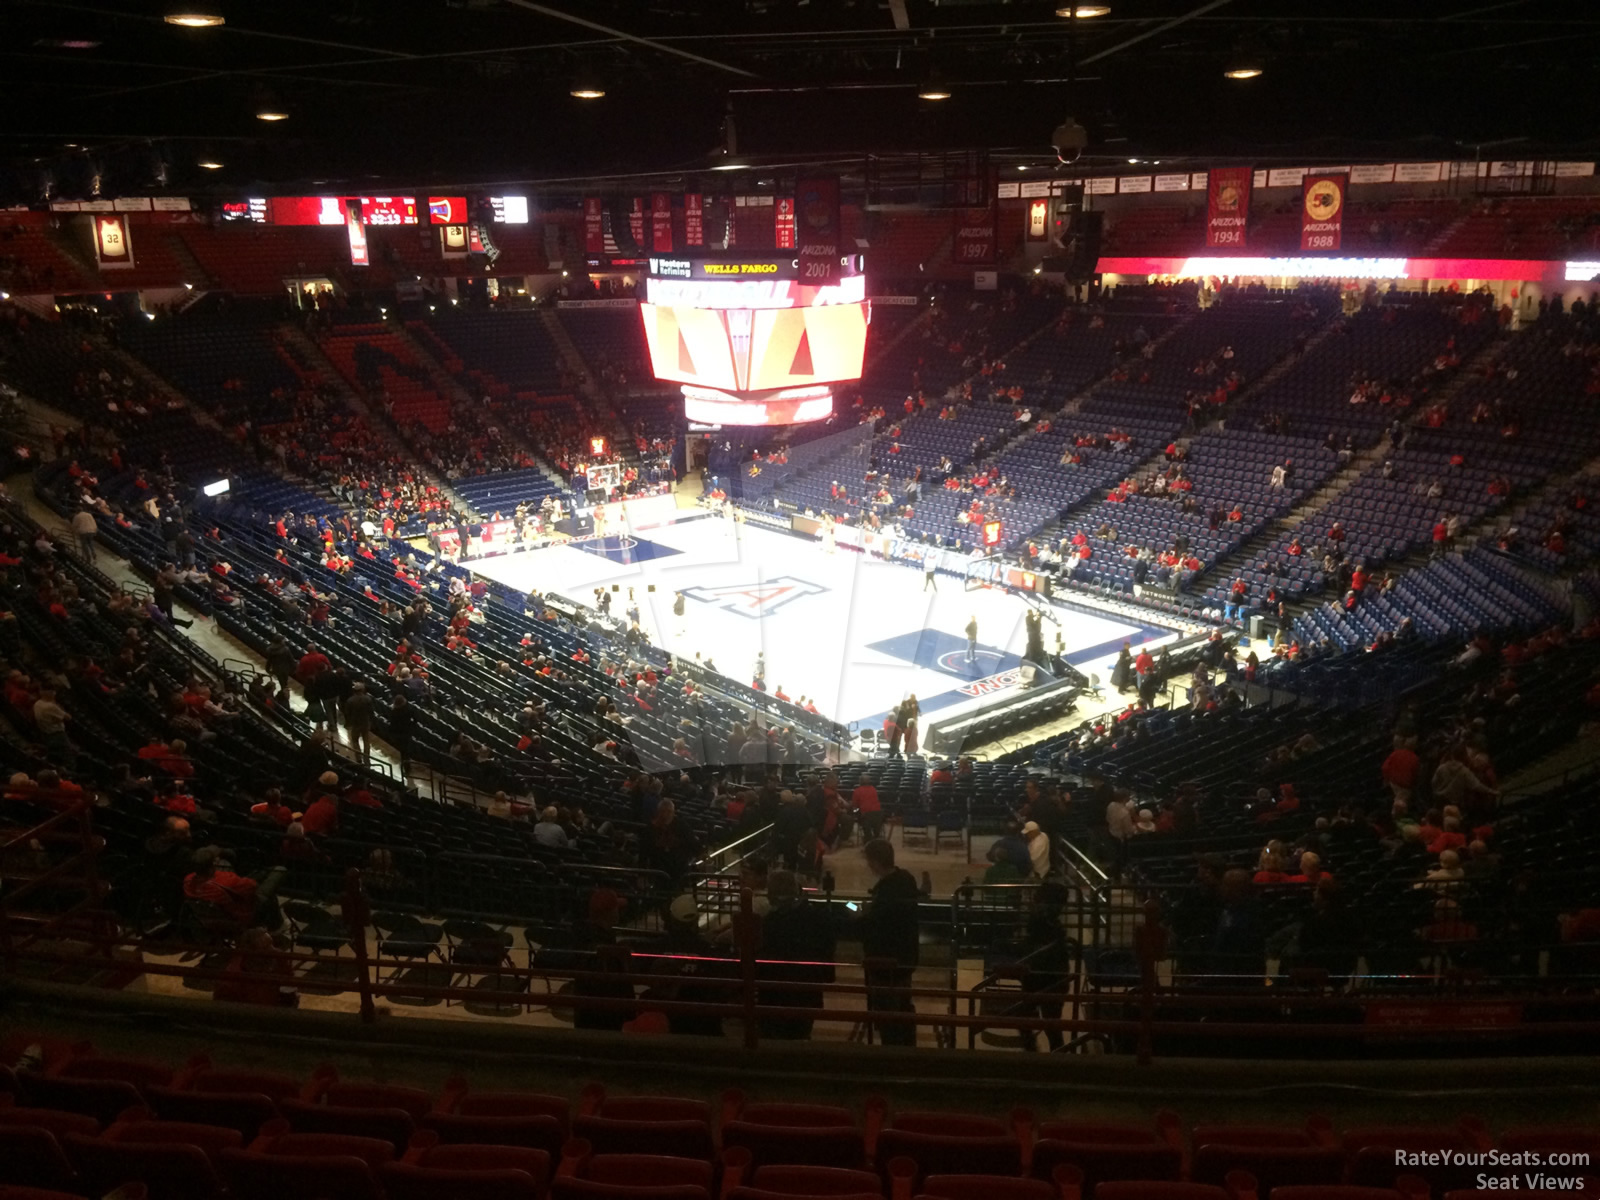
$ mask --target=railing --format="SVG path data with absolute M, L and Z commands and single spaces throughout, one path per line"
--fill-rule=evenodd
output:
M 590 951 L 530 947 L 527 967 L 513 965 L 508 951 L 486 962 L 479 943 L 454 939 L 441 946 L 407 942 L 404 930 L 378 935 L 376 955 L 369 950 L 370 909 L 357 871 L 347 874 L 341 917 L 347 939 L 339 954 L 299 950 L 252 953 L 222 969 L 140 960 L 136 939 L 110 936 L 85 941 L 81 950 L 6 942 L 7 973 L 24 964 L 79 968 L 98 962 L 203 984 L 248 979 L 288 986 L 299 969 L 336 960 L 354 966 L 348 983 L 319 974 L 317 988 L 339 987 L 356 997 L 359 1020 L 373 1022 L 378 999 L 477 1004 L 505 1017 L 543 1008 L 570 1009 L 580 1028 L 613 1028 L 644 1011 L 695 1024 L 696 1031 L 720 1031 L 722 1020 L 735 1020 L 748 1050 L 771 1038 L 810 1037 L 814 1025 L 846 1026 L 849 1039 L 906 1041 L 891 1031 L 930 1028 L 938 1045 L 952 1047 L 963 1029 L 970 1047 L 985 1030 L 1030 1038 L 1041 1032 L 1059 1034 L 1063 1051 L 1097 1044 L 1150 1063 L 1158 1046 L 1177 1054 L 1210 1051 L 1259 1056 L 1263 1044 L 1382 1049 L 1386 1054 L 1405 1041 L 1448 1045 L 1451 1053 L 1485 1042 L 1501 1053 L 1509 1043 L 1548 1053 L 1570 1052 L 1572 1037 L 1600 1037 L 1600 973 L 1547 981 L 1511 980 L 1499 991 L 1466 977 L 1391 976 L 1365 980 L 1359 990 L 1336 992 L 1311 972 L 1274 984 L 1257 976 L 1194 976 L 1159 982 L 1167 948 L 1155 906 L 1148 906 L 1131 959 L 1120 973 L 1075 975 L 1071 986 L 1024 991 L 1031 960 L 997 970 L 974 988 L 917 986 L 906 968 L 879 959 L 859 964 L 777 961 L 758 957 L 759 926 L 749 890 L 741 891 L 730 954 L 656 954 L 606 944 Z M 446 968 L 448 982 L 437 986 L 413 968 L 431 963 Z M 1016 989 L 999 987 L 1003 978 L 1016 980 Z M 164 957 L 184 948 L 163 944 Z M 843 982 L 859 969 L 861 982 Z

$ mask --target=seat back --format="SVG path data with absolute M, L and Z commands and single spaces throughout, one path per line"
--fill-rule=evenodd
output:
M 1198 1146 L 1193 1153 L 1189 1178 L 1194 1182 L 1222 1186 L 1229 1172 L 1236 1170 L 1247 1171 L 1257 1179 L 1260 1190 L 1264 1193 L 1278 1187 L 1339 1184 L 1343 1181 L 1347 1157 L 1340 1147 L 1296 1147 L 1244 1146 L 1206 1144 Z
M 112 1123 L 122 1111 L 142 1103 L 140 1092 L 133 1084 L 122 1080 L 79 1079 L 28 1074 L 21 1077 L 23 1092 L 30 1105 L 93 1116 L 103 1127 Z
M 71 1132 L 91 1137 L 100 1131 L 100 1124 L 94 1117 L 81 1113 L 29 1107 L 19 1107 L 6 1103 L 0 1105 L 0 1127 L 24 1126 L 46 1130 L 58 1137 Z
M 322 1093 L 324 1103 L 331 1107 L 366 1109 L 398 1109 L 407 1113 L 414 1121 L 431 1111 L 433 1104 L 431 1095 L 422 1089 L 392 1085 L 369 1084 L 358 1082 L 336 1082 L 327 1086 Z
M 1230 1193 L 1219 1187 L 1203 1184 L 1146 1180 L 1124 1180 L 1097 1184 L 1094 1191 L 1094 1200 L 1230 1200 Z
M 173 1080 L 173 1070 L 164 1064 L 135 1059 L 91 1055 L 71 1058 L 54 1072 L 57 1078 L 125 1082 L 137 1088 L 149 1086 L 169 1086 Z
M 448 1169 L 423 1167 L 407 1163 L 388 1163 L 380 1170 L 379 1179 L 387 1200 L 542 1200 L 543 1184 L 520 1169 Z
M 429 1113 L 418 1122 L 419 1129 L 434 1132 L 442 1144 L 468 1144 L 524 1147 L 544 1151 L 553 1158 L 559 1156 L 566 1137 L 563 1123 L 553 1115 L 475 1115 L 455 1113 Z
M 711 1200 L 711 1194 L 707 1187 L 688 1185 L 646 1185 L 634 1186 L 598 1183 L 588 1180 L 557 1176 L 552 1182 L 550 1194 L 552 1200 Z
M 223 1152 L 221 1163 L 229 1191 L 229 1200 L 384 1200 L 372 1170 L 365 1158 L 345 1156 L 308 1156 L 231 1150 Z
M 595 1154 L 645 1154 L 704 1159 L 709 1162 L 715 1155 L 709 1123 L 697 1120 L 626 1120 L 594 1116 L 578 1116 L 573 1121 L 573 1136 L 588 1141 Z
M 770 1193 L 818 1196 L 826 1195 L 847 1196 L 881 1191 L 882 1185 L 878 1175 L 870 1171 L 821 1166 L 770 1165 L 756 1168 L 749 1182 L 751 1188 Z
M 668 1186 L 696 1186 L 709 1189 L 714 1176 L 711 1162 L 691 1158 L 626 1153 L 595 1155 L 587 1160 L 581 1172 L 582 1178 L 597 1183 L 632 1187 L 661 1185 Z
M 469 1093 L 459 1097 L 453 1111 L 458 1115 L 493 1117 L 520 1117 L 549 1116 L 559 1121 L 564 1133 L 570 1123 L 570 1105 L 564 1097 L 531 1093 L 494 1092 L 490 1093 Z
M 275 1073 L 206 1068 L 190 1075 L 186 1081 L 189 1090 L 210 1094 L 216 1093 L 263 1095 L 275 1100 L 294 1099 L 301 1095 L 301 1085 L 292 1077 Z
M 123 1143 L 111 1139 L 67 1135 L 65 1148 L 79 1175 L 79 1185 L 91 1196 L 105 1196 L 129 1181 L 139 1181 L 147 1187 L 150 1200 L 207 1200 L 223 1195 L 223 1181 L 211 1159 L 201 1147 L 182 1144 L 160 1144 Z
M 990 1176 L 966 1175 L 936 1175 L 925 1178 L 918 1194 L 943 1200 L 1057 1200 L 1057 1189 L 1042 1180 L 1024 1179 L 1000 1179 Z
M 831 1128 L 841 1127 L 854 1128 L 857 1123 L 855 1117 L 845 1108 L 833 1106 L 777 1103 L 758 1103 L 743 1106 L 737 1115 L 737 1120 L 749 1124 L 778 1126 L 792 1128 L 802 1127 Z
M 595 1114 L 614 1120 L 660 1122 L 689 1121 L 703 1121 L 709 1123 L 711 1116 L 710 1106 L 707 1102 L 677 1097 L 630 1096 L 616 1097 L 606 1096 L 600 1102 Z
M 386 1140 L 353 1135 L 315 1132 L 281 1132 L 263 1140 L 264 1152 L 270 1155 L 301 1158 L 359 1158 L 374 1170 L 395 1158 L 394 1147 Z
M 414 1122 L 409 1113 L 401 1109 L 328 1106 L 287 1099 L 278 1105 L 293 1132 L 338 1134 L 386 1141 L 397 1151 L 403 1151 L 414 1131 Z
M 1018 1139 L 1007 1136 L 972 1137 L 913 1132 L 901 1129 L 886 1129 L 880 1133 L 876 1150 L 876 1162 L 886 1171 L 889 1163 L 902 1156 L 909 1159 L 917 1166 L 912 1187 L 929 1175 L 967 1175 L 1020 1176 L 1022 1167 L 1022 1148 Z
M 150 1119 L 148 1110 L 127 1115 L 107 1129 L 104 1136 L 107 1140 L 124 1144 L 170 1145 L 189 1145 L 200 1149 L 213 1159 L 224 1149 L 242 1148 L 243 1140 L 239 1131 L 226 1127 L 196 1123 Z
M 4 1178 L 7 1183 L 47 1189 L 71 1189 L 75 1170 L 54 1135 L 47 1129 L 16 1125 L 0 1126 L 0 1163 L 4 1163 Z
M 552 1169 L 552 1157 L 543 1150 L 513 1146 L 460 1144 L 434 1145 L 425 1151 L 415 1161 L 416 1165 L 438 1170 L 496 1171 L 513 1170 L 523 1172 L 541 1186 L 549 1179 Z
M 262 1093 L 204 1092 L 162 1087 L 145 1088 L 146 1106 L 159 1120 L 210 1125 L 237 1131 L 245 1140 L 252 1139 L 264 1124 L 281 1116 L 273 1099 Z
M 1182 1155 L 1179 1148 L 1153 1141 L 1144 1143 L 1098 1144 L 1045 1139 L 1033 1146 L 1032 1173 L 1035 1178 L 1050 1179 L 1055 1168 L 1063 1165 L 1075 1167 L 1082 1173 L 1085 1191 L 1105 1182 L 1137 1181 L 1148 1182 L 1175 1182 L 1181 1179 Z
M 852 1127 L 784 1126 L 751 1123 L 741 1120 L 724 1124 L 722 1131 L 723 1149 L 738 1147 L 748 1150 L 755 1168 L 772 1164 L 806 1165 L 858 1169 L 866 1165 L 866 1152 L 862 1134 Z
M 979 1137 L 1005 1137 L 1012 1131 L 1005 1123 L 995 1118 L 974 1115 L 923 1111 L 897 1114 L 890 1123 L 891 1129 L 936 1136 Z

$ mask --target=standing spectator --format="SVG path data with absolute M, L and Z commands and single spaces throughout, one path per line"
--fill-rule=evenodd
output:
M 1032 874 L 1040 879 L 1046 878 L 1051 872 L 1051 849 L 1050 840 L 1037 822 L 1029 821 L 1022 826 L 1022 837 L 1026 840 Z
M 96 561 L 96 540 L 98 528 L 93 514 L 86 505 L 78 511 L 71 520 L 72 529 L 77 539 L 81 557 L 91 564 Z
M 70 770 L 75 762 L 74 750 L 66 734 L 66 723 L 73 718 L 57 701 L 55 689 L 47 687 L 42 689 L 33 705 L 34 721 L 45 747 L 53 762 Z
M 820 989 L 792 989 L 773 985 L 785 983 L 825 984 L 834 982 L 835 938 L 832 923 L 825 912 L 805 898 L 792 871 L 776 870 L 769 873 L 767 888 L 769 911 L 762 917 L 759 972 L 762 982 L 756 1003 L 765 1006 L 822 1010 L 825 1000 Z M 802 1040 L 810 1038 L 814 1021 L 807 1018 L 762 1018 L 759 1026 L 763 1037 Z
M 358 750 L 362 762 L 370 761 L 371 754 L 371 734 L 373 703 L 364 682 L 356 681 L 352 685 L 350 694 L 343 704 L 344 717 L 351 748 Z
M 893 845 L 885 839 L 873 839 L 863 848 L 867 866 L 877 881 L 870 890 L 868 906 L 861 919 L 863 952 L 869 1009 L 881 1012 L 914 1013 L 913 999 L 897 990 L 909 987 L 921 953 L 918 920 L 919 888 L 911 873 L 896 866 Z M 916 1025 L 897 1021 L 877 1026 L 884 1045 L 915 1046 Z
M 415 731 L 415 713 L 404 694 L 397 694 L 392 702 L 388 724 L 388 735 L 391 743 L 399 753 L 401 772 L 403 777 L 409 774 L 409 766 Z

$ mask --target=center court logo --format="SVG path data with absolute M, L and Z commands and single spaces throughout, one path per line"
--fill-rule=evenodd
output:
M 752 619 L 760 619 L 770 615 L 792 602 L 808 596 L 824 594 L 829 590 L 821 585 L 791 576 L 779 576 L 757 584 L 685 588 L 682 592 L 687 598 L 717 607 L 722 610 Z

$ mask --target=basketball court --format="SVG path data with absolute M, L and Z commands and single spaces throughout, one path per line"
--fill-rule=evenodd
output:
M 710 659 L 721 673 L 749 682 L 759 653 L 765 656 L 767 688 L 810 699 L 822 713 L 846 723 L 875 724 L 907 695 L 917 695 L 925 724 L 938 710 L 1020 685 L 1020 656 L 1025 647 L 1025 601 L 998 589 L 969 589 L 961 576 L 940 574 L 936 590 L 925 590 L 921 571 L 779 531 L 697 511 L 668 524 L 473 561 L 472 570 L 519 590 L 537 589 L 592 606 L 596 587 L 612 590 L 611 615 L 625 618 L 631 604 L 638 605 L 640 625 L 654 642 L 688 658 Z M 1177 631 L 1060 603 L 1054 607 L 1068 663 L 1106 679 L 1123 642 L 1152 644 L 1177 638 Z M 965 627 L 976 617 L 979 648 L 968 662 Z M 674 595 L 686 596 L 682 621 L 673 614 Z M 1057 627 L 1045 622 L 1046 648 L 1055 646 Z

